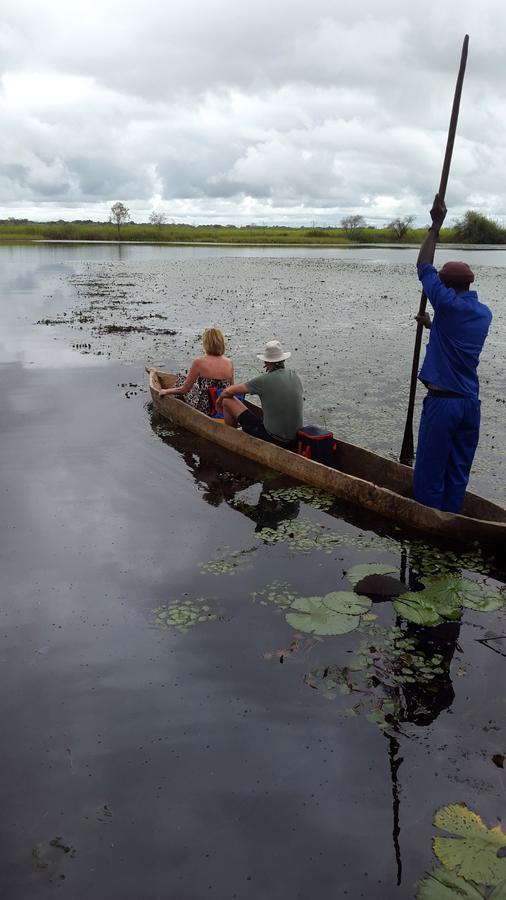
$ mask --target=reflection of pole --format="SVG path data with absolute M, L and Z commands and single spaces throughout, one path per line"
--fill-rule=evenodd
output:
M 404 584 L 406 584 L 407 562 L 408 564 L 407 550 L 405 546 L 401 550 L 400 575 L 400 581 Z
M 393 813 L 393 831 L 392 831 L 395 855 L 397 866 L 397 886 L 401 885 L 402 869 L 402 864 L 399 837 L 400 833 L 400 822 L 399 818 L 400 806 L 400 802 L 398 782 L 398 770 L 403 761 L 403 757 L 397 757 L 400 747 L 398 741 L 393 737 L 389 735 L 389 758 L 392 786 L 392 797 L 393 801 L 392 805 Z

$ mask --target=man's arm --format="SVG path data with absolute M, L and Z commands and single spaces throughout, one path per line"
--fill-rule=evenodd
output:
M 433 263 L 436 245 L 440 229 L 446 216 L 447 210 L 444 201 L 440 200 L 438 194 L 436 194 L 432 208 L 430 212 L 432 224 L 420 248 L 417 260 L 417 268 L 428 263 L 432 265 Z
M 239 394 L 244 394 L 248 393 L 246 384 L 242 383 L 243 384 L 234 384 L 227 387 L 222 391 L 218 398 L 216 405 L 218 409 L 221 409 L 222 405 L 224 399 L 233 397 Z

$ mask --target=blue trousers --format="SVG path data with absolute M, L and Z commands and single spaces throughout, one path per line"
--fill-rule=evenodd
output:
M 479 438 L 480 418 L 480 401 L 476 398 L 438 397 L 428 394 L 424 400 L 419 430 L 416 457 L 413 478 L 413 487 L 416 500 L 428 506 L 450 512 L 459 513 L 462 506 L 472 464 Z

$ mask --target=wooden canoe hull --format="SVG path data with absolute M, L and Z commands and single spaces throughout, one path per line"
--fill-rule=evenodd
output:
M 401 525 L 424 534 L 461 542 L 504 543 L 506 538 L 506 510 L 499 505 L 471 493 L 467 493 L 462 515 L 456 515 L 427 507 L 404 495 L 410 490 L 412 474 L 411 468 L 354 445 L 337 440 L 337 464 L 340 468 L 331 468 L 226 426 L 220 421 L 209 417 L 173 396 L 159 397 L 159 388 L 173 386 L 176 377 L 152 368 L 149 372 L 150 393 L 155 407 L 161 415 L 196 434 L 262 465 L 267 466 L 296 480 L 324 490 L 340 499 L 369 510 Z

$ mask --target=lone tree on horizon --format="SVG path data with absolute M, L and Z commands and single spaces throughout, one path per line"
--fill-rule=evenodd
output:
M 411 215 L 404 218 L 405 219 L 398 218 L 389 223 L 387 227 L 393 231 L 396 238 L 400 240 L 405 235 L 407 231 L 410 227 L 414 220 L 414 216 Z
M 347 237 L 351 240 L 356 235 L 359 229 L 365 227 L 366 223 L 364 217 L 361 215 L 356 214 L 345 217 L 341 220 L 341 226 L 345 232 Z
M 116 225 L 118 230 L 118 239 L 121 240 L 121 226 L 129 221 L 130 215 L 128 207 L 121 202 L 117 201 L 112 205 L 111 209 L 110 222 Z
M 167 222 L 167 217 L 165 213 L 160 211 L 153 210 L 150 214 L 149 219 L 150 224 L 155 225 L 159 228 Z

